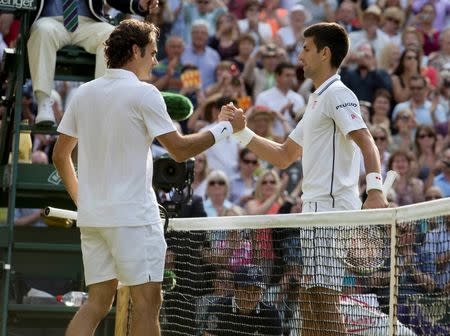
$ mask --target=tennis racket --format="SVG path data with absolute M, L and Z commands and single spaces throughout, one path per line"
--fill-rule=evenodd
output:
M 349 269 L 351 271 L 358 274 L 369 274 L 374 272 L 382 267 L 387 259 L 389 246 L 388 241 L 388 233 L 385 225 L 373 225 L 369 226 L 362 226 L 354 228 L 347 228 L 343 238 L 345 239 L 346 253 L 344 260 L 344 262 Z M 387 173 L 385 181 L 382 188 L 383 194 L 386 196 L 396 179 L 398 174 L 392 170 Z

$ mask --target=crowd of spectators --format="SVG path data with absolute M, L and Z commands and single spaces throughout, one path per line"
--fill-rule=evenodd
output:
M 302 117 L 310 93 L 315 90 L 310 80 L 304 78 L 301 65 L 297 59 L 303 44 L 302 30 L 309 25 L 321 21 L 336 22 L 345 27 L 349 33 L 351 48 L 340 70 L 341 79 L 358 97 L 363 117 L 379 149 L 383 176 L 391 168 L 400 174 L 389 197 L 392 206 L 401 206 L 450 196 L 450 2 L 445 0 L 209 0 L 160 0 L 158 12 L 148 18 L 160 27 L 161 33 L 158 54 L 159 63 L 149 75 L 149 81 L 162 91 L 181 93 L 191 99 L 195 109 L 192 116 L 178 125 L 183 133 L 193 133 L 213 127 L 221 106 L 231 101 L 246 111 L 248 126 L 259 135 L 278 142 L 283 142 Z M 231 137 L 195 157 L 193 189 L 196 203 L 202 209 L 193 213 L 197 216 L 266 215 L 301 211 L 301 161 L 282 171 L 276 170 L 249 150 L 240 148 L 238 143 Z M 232 239 L 221 231 L 210 231 L 190 247 L 169 245 L 168 256 L 175 259 L 183 255 L 177 249 L 184 248 L 202 253 L 203 249 L 216 251 L 210 256 L 202 256 L 221 268 L 214 270 L 218 280 L 232 277 L 228 273 L 238 266 L 254 264 L 262 269 L 261 278 L 264 283 L 279 282 L 284 289 L 299 273 L 299 258 L 295 234 L 270 229 L 236 232 Z M 54 118 L 58 123 L 79 83 L 55 82 L 51 95 Z M 6 47 L 14 47 L 18 37 L 19 20 L 11 13 L 0 13 L 0 54 Z M 435 251 L 433 231 L 449 245 L 447 226 L 432 227 L 423 232 L 423 258 L 432 258 L 431 253 L 448 255 L 448 251 Z M 34 124 L 38 109 L 37 97 L 33 97 L 32 82 L 27 79 L 23 101 L 23 118 Z M 34 134 L 32 150 L 50 161 L 55 136 Z M 214 293 L 200 299 L 206 303 L 232 289 L 222 288 L 216 283 Z M 17 225 L 33 225 L 37 220 L 35 212 L 27 214 L 29 221 L 22 219 L 17 210 Z M 439 278 L 435 287 L 449 294 L 450 280 Z M 449 259 L 443 259 L 429 264 L 429 268 L 448 269 Z M 173 322 L 181 328 L 196 313 L 188 303 L 184 310 L 192 312 L 188 319 Z M 360 191 L 363 198 L 365 178 L 364 167 L 361 163 Z M 178 302 L 195 293 L 173 294 Z M 124 15 L 105 7 L 109 17 Z M 154 144 L 154 155 L 164 153 L 164 149 Z M 255 285 L 256 303 L 262 298 Z M 182 268 L 183 260 L 174 260 L 173 264 Z M 209 327 L 203 320 L 202 331 Z M 1 90 L 5 90 L 7 82 L 3 81 Z M 180 307 L 166 307 L 166 311 Z M 182 317 L 182 311 L 174 314 Z

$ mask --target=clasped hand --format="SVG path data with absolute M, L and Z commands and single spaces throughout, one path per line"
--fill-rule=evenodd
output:
M 246 119 L 243 111 L 241 108 L 237 108 L 231 101 L 229 104 L 225 105 L 222 106 L 221 111 L 218 117 L 219 122 L 220 121 L 228 121 L 232 124 L 233 130 L 234 133 L 240 131 L 245 128 L 246 124 Z

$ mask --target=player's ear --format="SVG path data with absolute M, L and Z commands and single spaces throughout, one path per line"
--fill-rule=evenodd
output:
M 322 60 L 326 60 L 327 58 L 331 58 L 331 51 L 329 47 L 327 46 L 325 46 L 320 52 L 320 53 Z

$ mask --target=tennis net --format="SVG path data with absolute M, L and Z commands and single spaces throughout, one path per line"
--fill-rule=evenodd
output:
M 398 208 L 306 214 L 171 219 L 166 237 L 168 245 L 166 267 L 176 274 L 176 287 L 165 293 L 160 319 L 163 335 L 279 335 L 298 336 L 302 334 L 315 335 L 337 335 L 329 321 L 342 321 L 347 335 L 450 335 L 450 198 Z M 339 292 L 335 313 L 332 305 L 319 316 L 310 313 L 327 301 L 328 290 Z M 317 287 L 328 289 L 322 296 L 305 296 Z

